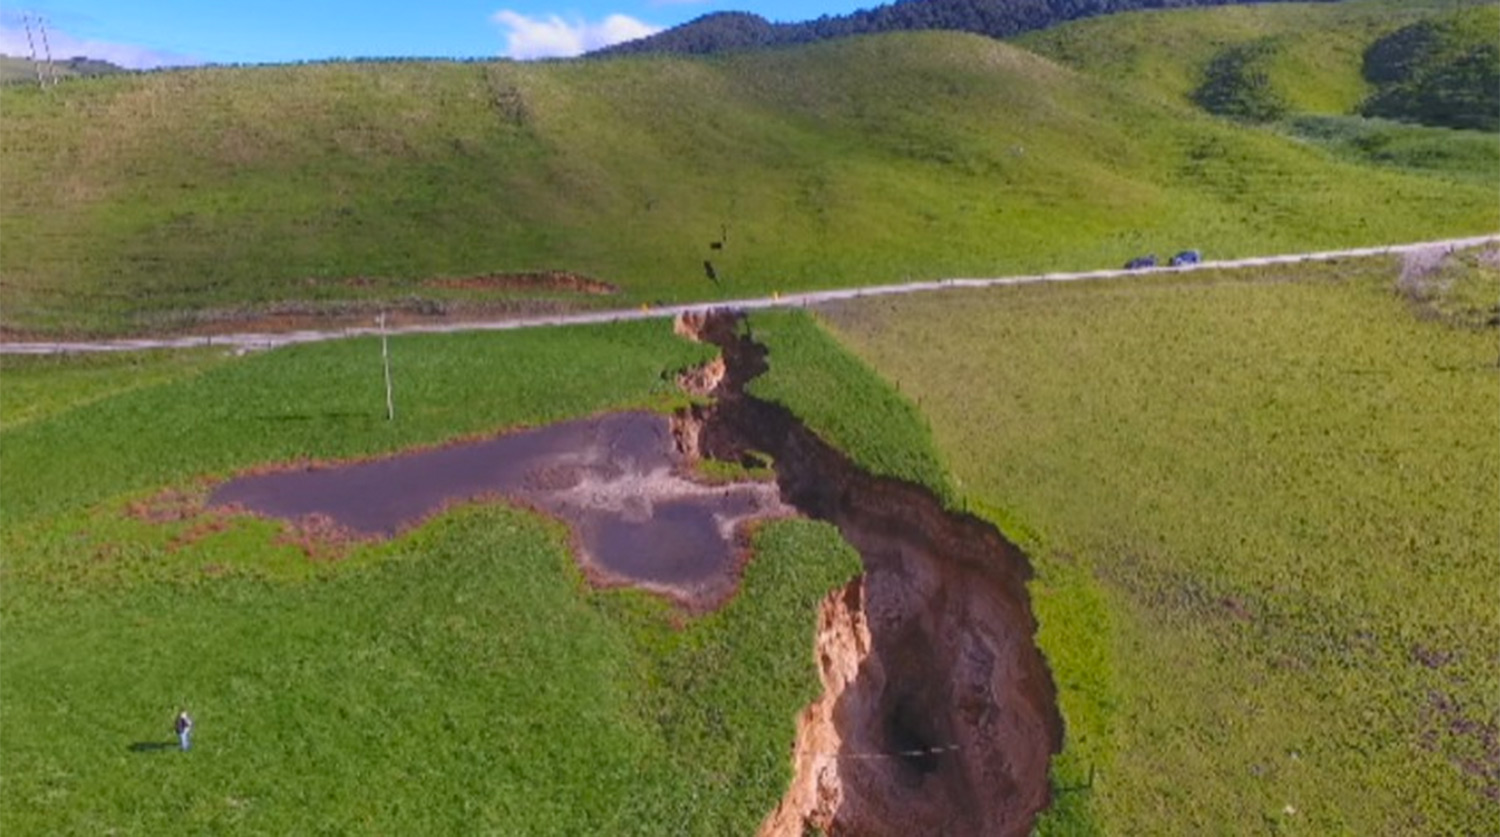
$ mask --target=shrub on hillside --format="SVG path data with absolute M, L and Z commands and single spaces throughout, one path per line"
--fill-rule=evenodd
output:
M 1193 92 L 1193 100 L 1200 106 L 1212 113 L 1244 121 L 1262 122 L 1273 121 L 1284 116 L 1288 108 L 1285 100 L 1272 84 L 1269 64 L 1279 48 L 1274 40 L 1261 40 L 1230 47 L 1219 53 L 1205 69 L 1204 82 Z
M 1500 131 L 1500 46 L 1494 41 L 1494 33 L 1500 26 L 1500 7 L 1486 6 L 1414 23 L 1374 42 L 1365 53 L 1363 71 L 1366 79 L 1377 85 L 1377 91 L 1360 107 L 1363 114 L 1437 126 Z

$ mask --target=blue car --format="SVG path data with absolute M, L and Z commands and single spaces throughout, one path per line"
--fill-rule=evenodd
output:
M 1125 270 L 1133 270 L 1151 268 L 1157 266 L 1157 260 L 1155 254 L 1151 254 L 1146 256 L 1133 259 L 1125 264 Z
M 1171 258 L 1170 265 L 1174 267 L 1191 265 L 1195 265 L 1201 262 L 1201 254 L 1196 250 L 1187 250 L 1178 253 Z

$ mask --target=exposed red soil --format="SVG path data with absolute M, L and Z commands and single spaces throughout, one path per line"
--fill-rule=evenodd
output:
M 203 513 L 205 492 L 177 487 L 166 489 L 148 498 L 127 503 L 124 509 L 125 515 L 136 520 L 158 524 L 178 522 L 198 517 Z
M 431 287 L 472 290 L 537 292 L 542 291 L 558 291 L 594 295 L 610 295 L 618 293 L 618 287 L 609 283 L 562 271 L 547 271 L 488 275 L 459 278 L 441 278 L 427 280 L 424 285 Z
M 310 306 L 291 306 L 282 308 L 195 312 L 193 320 L 159 329 L 147 330 L 136 336 L 209 336 L 244 332 L 263 333 L 373 327 L 377 316 L 383 312 L 389 327 L 454 324 L 468 322 L 492 321 L 504 317 L 522 317 L 574 313 L 580 310 L 579 306 L 563 300 L 460 300 L 435 301 L 411 300 L 373 303 L 346 303 L 335 308 L 321 309 Z M 40 339 L 58 339 L 57 335 L 47 335 Z
M 0 325 L 0 342 L 39 342 L 100 339 L 165 338 L 177 336 L 211 336 L 244 333 L 281 333 L 294 331 L 369 328 L 375 325 L 375 319 L 383 310 L 391 327 L 493 322 L 500 319 L 570 314 L 590 310 L 590 304 L 581 297 L 575 298 L 446 299 L 440 300 L 407 299 L 383 301 L 351 301 L 325 307 L 307 303 L 184 312 L 163 318 L 159 323 L 142 325 L 109 335 L 77 330 L 40 331 Z
M 677 386 L 686 393 L 696 397 L 708 397 L 716 390 L 726 374 L 726 367 L 723 357 L 719 356 L 702 365 L 684 371 L 677 376 Z
M 347 556 L 351 547 L 361 542 L 372 540 L 358 535 L 326 515 L 313 514 L 284 522 L 283 532 L 274 540 L 275 545 L 296 547 L 311 561 L 318 563 L 328 563 L 341 560 Z
M 845 796 L 839 759 L 850 755 L 835 720 L 835 710 L 846 701 L 845 697 L 871 653 L 871 639 L 863 608 L 864 580 L 862 576 L 828 595 L 820 605 L 815 648 L 823 694 L 800 713 L 793 750 L 794 777 L 787 791 L 760 829 L 761 835 L 803 835 L 809 825 L 826 832 L 830 830 Z

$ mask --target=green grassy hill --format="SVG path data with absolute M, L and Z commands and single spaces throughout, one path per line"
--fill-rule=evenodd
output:
M 1205 74 L 1216 60 L 1239 53 L 1255 53 L 1257 69 L 1264 73 L 1267 92 L 1294 113 L 1352 114 L 1376 88 L 1365 72 L 1365 53 L 1381 39 L 1403 28 L 1449 17 L 1487 17 L 1497 8 L 1493 0 L 1347 0 L 1330 4 L 1246 5 L 1207 9 L 1130 13 L 1069 23 L 1017 38 L 1017 44 L 1096 76 L 1127 81 L 1171 102 L 1190 103 L 1205 82 Z
M 1406 26 L 1375 42 L 1365 53 L 1364 74 L 1378 89 L 1362 106 L 1362 113 L 1430 124 L 1495 132 L 1500 129 L 1500 4 L 1451 12 Z
M 920 406 L 958 493 L 1026 544 L 1039 573 L 1031 594 L 1068 731 L 1064 752 L 1053 764 L 1062 793 L 1042 822 L 1041 834 L 1499 834 L 1500 612 L 1495 606 L 1500 515 L 1496 318 L 1500 273 L 1492 251 L 1460 254 L 1416 271 L 1386 258 L 1268 269 L 865 299 L 821 308 L 833 332 Z M 867 412 L 833 386 L 781 393 L 800 413 L 831 404 L 856 422 Z M 872 450 L 855 444 L 854 456 L 869 462 Z
M 434 287 L 429 280 L 529 270 L 565 270 L 617 284 L 623 293 L 604 299 L 551 292 L 554 305 L 577 306 L 727 297 L 928 277 L 1113 266 L 1138 253 L 1193 246 L 1219 257 L 1483 232 L 1500 224 L 1484 159 L 1457 163 L 1480 177 L 1399 169 L 1207 117 L 1185 102 L 1142 97 L 1139 91 L 977 35 L 926 33 L 860 38 L 772 52 L 713 58 L 635 58 L 535 64 L 367 63 L 187 70 L 76 82 L 41 94 L 21 86 L 0 91 L 0 151 L 8 174 L 0 202 L 0 326 L 10 331 L 115 333 L 180 328 L 259 311 L 350 312 L 391 304 L 445 311 L 479 291 Z M 705 279 L 704 260 L 712 260 L 719 282 Z
M 940 30 L 968 32 L 1001 38 L 1044 28 L 1069 20 L 1120 13 L 1143 8 L 1213 6 L 1243 2 L 1277 2 L 1273 0 L 895 0 L 842 15 L 825 15 L 813 20 L 773 23 L 757 15 L 741 12 L 714 12 L 651 36 L 603 48 L 593 54 L 606 55 L 664 53 L 710 54 L 729 51 L 761 49 L 886 32 Z

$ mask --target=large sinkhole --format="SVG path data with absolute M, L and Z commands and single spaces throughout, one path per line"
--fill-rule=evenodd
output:
M 925 487 L 866 473 L 808 429 L 785 408 L 748 395 L 744 384 L 767 369 L 767 351 L 744 333 L 736 315 L 716 314 L 684 321 L 680 329 L 721 348 L 725 370 L 711 405 L 693 409 L 700 454 L 733 462 L 750 450 L 767 452 L 774 462 L 782 500 L 806 515 L 832 523 L 860 554 L 866 571 L 850 590 L 829 597 L 820 621 L 819 658 L 828 694 L 801 718 L 793 786 L 762 829 L 767 834 L 801 834 L 808 825 L 836 835 L 1025 835 L 1048 800 L 1048 762 L 1061 745 L 1062 729 L 1052 678 L 1034 642 L 1036 627 L 1025 586 L 1031 570 L 1026 557 L 988 522 L 946 509 Z

